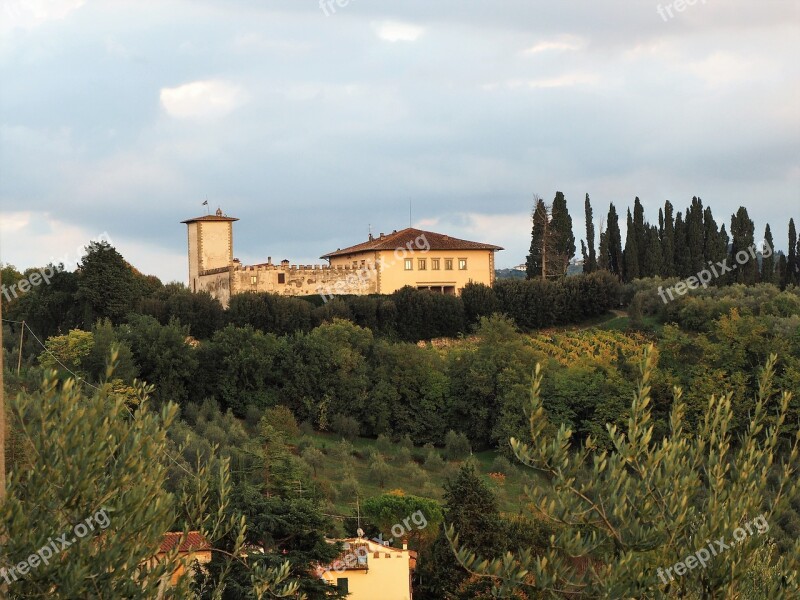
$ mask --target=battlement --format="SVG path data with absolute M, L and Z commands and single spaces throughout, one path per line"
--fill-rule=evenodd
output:
M 234 272 L 254 273 L 261 272 L 272 272 L 276 271 L 283 272 L 297 272 L 301 273 L 306 272 L 332 271 L 359 272 L 366 270 L 374 270 L 371 265 L 359 266 L 354 267 L 350 265 L 339 265 L 333 266 L 325 264 L 321 265 L 317 264 L 311 265 L 279 264 L 268 264 L 257 265 L 233 265 Z

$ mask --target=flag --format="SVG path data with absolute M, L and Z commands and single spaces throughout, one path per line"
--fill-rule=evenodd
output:
M 208 201 L 209 200 L 204 201 L 202 204 L 203 206 L 207 206 L 209 204 Z

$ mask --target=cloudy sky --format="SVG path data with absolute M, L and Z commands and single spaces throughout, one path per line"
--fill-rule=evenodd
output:
M 800 4 L 792 0 L 698 0 L 692 5 L 657 0 L 558 0 L 337 0 L 200 0 L 0 0 L 0 260 L 24 267 L 77 255 L 80 246 L 105 231 L 132 264 L 165 280 L 186 280 L 186 232 L 181 220 L 204 214 L 203 200 L 242 220 L 235 227 L 235 255 L 245 262 L 289 258 L 292 262 L 313 263 L 323 253 L 365 240 L 370 226 L 375 233 L 406 227 L 410 217 L 416 226 L 506 247 L 498 256 L 499 267 L 521 263 L 527 251 L 532 194 L 551 199 L 558 189 L 566 194 L 578 238 L 583 237 L 583 196 L 589 192 L 598 217 L 613 202 L 624 210 L 638 194 L 651 221 L 666 198 L 682 210 L 696 194 L 726 223 L 739 205 L 747 206 L 760 234 L 769 221 L 779 247 L 785 246 L 787 219 L 800 215 Z

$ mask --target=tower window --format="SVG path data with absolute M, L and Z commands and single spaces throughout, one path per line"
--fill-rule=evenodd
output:
M 252 277 L 251 275 L 251 285 L 256 285 L 257 283 L 257 276 L 253 275 Z
M 285 284 L 285 274 L 283 273 L 279 273 L 278 276 L 278 283 L 281 284 Z

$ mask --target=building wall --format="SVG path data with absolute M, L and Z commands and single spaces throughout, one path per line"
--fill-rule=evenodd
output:
M 201 221 L 196 223 L 199 227 L 200 249 L 200 271 L 227 267 L 232 264 L 233 259 L 232 240 L 232 223 L 228 221 Z
M 362 259 L 368 265 L 373 265 L 378 261 L 377 278 L 379 283 L 378 294 L 390 294 L 407 285 L 418 288 L 427 286 L 446 291 L 453 290 L 458 296 L 465 285 L 470 282 L 492 285 L 494 281 L 494 252 L 489 250 L 431 250 L 402 248 L 394 251 L 367 252 L 331 258 L 331 266 L 342 265 L 352 267 L 354 262 L 361 266 Z M 464 257 L 467 261 L 467 270 L 460 270 L 458 261 Z M 453 270 L 445 270 L 445 259 L 453 259 Z M 412 260 L 412 268 L 409 272 L 405 268 L 405 259 Z M 433 259 L 439 259 L 439 270 L 433 270 Z M 418 262 L 425 259 L 426 269 L 420 271 Z
M 207 271 L 197 277 L 197 291 L 207 291 L 227 308 L 232 295 L 248 292 L 267 292 L 285 296 L 322 295 L 326 301 L 338 295 L 365 295 L 377 293 L 377 274 L 374 269 L 312 265 L 278 265 L 240 266 L 236 264 L 232 267 Z
M 384 547 L 369 541 L 370 551 L 367 570 L 343 570 L 339 572 L 328 570 L 323 573 L 323 578 L 335 586 L 338 578 L 348 578 L 349 592 L 348 600 L 411 600 L 410 581 L 410 551 Z

